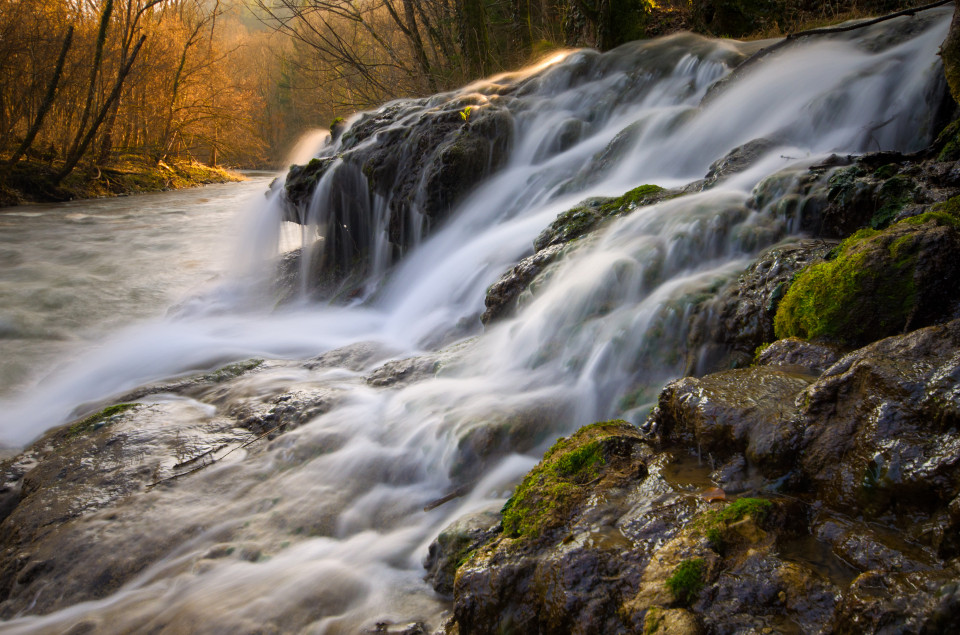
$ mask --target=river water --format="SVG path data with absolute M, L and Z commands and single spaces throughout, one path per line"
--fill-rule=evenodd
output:
M 0 211 L 0 396 L 6 396 L 100 341 L 103 337 L 140 319 L 164 316 L 169 308 L 191 293 L 216 284 L 240 256 L 232 228 L 243 227 L 263 199 L 263 192 L 273 176 L 253 176 L 241 184 L 212 185 L 204 188 L 107 199 L 76 201 L 58 205 L 34 205 Z
M 682 373 L 686 363 L 675 354 L 684 339 L 690 300 L 735 277 L 759 250 L 791 235 L 796 221 L 774 203 L 748 204 L 754 186 L 776 172 L 782 184 L 832 153 L 919 149 L 928 143 L 942 79 L 936 50 L 947 32 L 949 9 L 787 49 L 754 66 L 700 108 L 709 87 L 758 46 L 683 36 L 631 46 L 603 56 L 573 51 L 538 71 L 471 86 L 464 90 L 492 96 L 506 84 L 535 78 L 514 96 L 516 136 L 509 163 L 460 205 L 449 221 L 376 281 L 375 292 L 349 306 L 326 306 L 303 299 L 278 304 L 269 261 L 285 231 L 277 198 L 262 199 L 266 179 L 193 191 L 3 213 L 0 251 L 5 394 L 0 407 L 0 440 L 22 445 L 49 428 L 144 383 L 254 357 L 276 360 L 204 397 L 143 397 L 142 430 L 224 424 L 250 403 L 322 395 L 326 407 L 295 429 L 169 487 L 111 502 L 111 516 L 80 517 L 60 534 L 65 544 L 91 537 L 88 553 L 53 566 L 58 576 L 84 575 L 140 553 L 135 572 L 107 597 L 47 598 L 62 580 L 38 587 L 32 604 L 58 609 L 45 617 L 30 616 L 31 607 L 4 626 L 10 632 L 62 632 L 80 622 L 101 632 L 277 632 L 352 633 L 381 621 L 437 623 L 449 603 L 424 584 L 421 561 L 438 530 L 467 512 L 499 509 L 512 487 L 557 436 L 611 415 L 640 418 L 663 382 Z M 757 137 L 773 141 L 753 167 L 712 190 L 672 199 L 618 219 L 597 235 L 572 245 L 512 318 L 484 330 L 479 323 L 486 288 L 523 255 L 552 219 L 587 196 L 616 195 L 646 182 L 674 188 L 703 177 L 712 162 Z M 427 355 L 430 370 L 387 385 L 365 380 L 382 362 Z M 627 127 L 635 133 L 613 168 L 583 180 L 585 166 Z M 586 131 L 572 147 L 548 142 L 559 122 L 578 118 Z M 298 362 L 345 346 L 365 353 L 316 364 Z M 458 97 L 454 94 L 408 105 L 411 115 Z M 423 508 L 458 487 L 465 496 L 429 511 Z M 335 156 L 336 145 L 313 150 Z

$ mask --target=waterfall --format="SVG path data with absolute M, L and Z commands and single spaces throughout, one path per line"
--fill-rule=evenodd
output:
M 0 439 L 20 445 L 81 412 L 146 384 L 253 357 L 268 359 L 262 368 L 206 393 L 138 397 L 147 407 L 136 415 L 141 426 L 227 429 L 276 398 L 314 404 L 317 412 L 297 427 L 185 479 L 111 503 L 116 511 L 70 529 L 93 545 L 84 558 L 126 563 L 135 573 L 104 597 L 81 597 L 45 616 L 22 615 L 3 625 L 6 632 L 59 632 L 84 621 L 100 632 L 149 631 L 353 633 L 382 621 L 423 621 L 435 627 L 448 604 L 422 581 L 425 548 L 443 527 L 467 512 L 499 509 L 512 488 L 556 438 L 595 420 L 621 415 L 640 422 L 663 383 L 706 361 L 688 346 L 691 314 L 697 304 L 740 274 L 760 251 L 803 230 L 803 220 L 780 204 L 802 173 L 829 157 L 878 150 L 915 151 L 930 143 L 944 85 L 937 50 L 948 30 L 949 8 L 782 48 L 718 87 L 718 82 L 764 44 L 714 40 L 686 34 L 626 45 L 611 52 L 567 51 L 530 70 L 488 78 L 457 91 L 417 100 L 400 100 L 350 119 L 345 129 L 314 152 L 314 159 L 275 184 L 243 244 L 262 264 L 285 230 L 300 236 L 296 296 L 280 302 L 264 285 L 261 265 L 186 303 L 166 319 L 131 326 L 23 394 L 0 403 Z M 564 245 L 519 299 L 515 312 L 482 326 L 486 290 L 533 249 L 536 238 L 562 213 L 596 197 L 616 197 L 646 183 L 668 189 L 662 200 L 610 218 L 598 231 Z M 739 172 L 703 181 L 715 162 L 746 146 L 757 149 Z M 384 373 L 383 364 L 412 358 L 406 373 Z M 464 495 L 424 512 L 454 490 Z M 336 302 L 315 302 L 318 287 Z M 459 155 L 458 142 L 468 144 L 472 159 Z

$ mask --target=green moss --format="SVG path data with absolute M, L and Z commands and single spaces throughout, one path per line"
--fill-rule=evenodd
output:
M 555 461 L 554 468 L 557 474 L 562 477 L 583 479 L 584 474 L 595 476 L 598 471 L 599 465 L 605 463 L 602 452 L 602 444 L 596 440 L 564 454 Z
M 754 352 L 753 361 L 754 364 L 758 363 L 760 358 L 762 354 L 766 349 L 770 347 L 771 343 L 764 343 L 757 347 Z
M 889 179 L 897 175 L 899 169 L 897 164 L 890 163 L 882 166 L 875 171 L 875 176 L 880 179 Z
M 656 185 L 642 185 L 627 192 L 620 197 L 612 198 L 590 199 L 579 205 L 563 212 L 536 239 L 534 246 L 538 251 L 552 244 L 569 242 L 590 232 L 608 217 L 642 206 L 649 205 L 668 198 L 667 190 Z
M 66 436 L 67 439 L 72 439 L 97 429 L 109 423 L 111 418 L 141 405 L 133 402 L 112 405 L 73 424 L 67 429 Z
M 705 564 L 703 559 L 698 558 L 684 561 L 680 563 L 666 582 L 666 586 L 677 602 L 685 606 L 690 604 L 696 599 L 704 584 L 704 574 Z
M 541 462 L 527 474 L 502 509 L 502 521 L 504 532 L 507 536 L 515 538 L 536 538 L 562 523 L 576 504 L 589 493 L 585 485 L 599 475 L 600 467 L 606 463 L 603 439 L 634 428 L 628 423 L 620 420 L 593 423 L 584 427 L 568 438 L 561 438 L 546 452 Z
M 865 343 L 893 333 L 902 328 L 915 304 L 917 297 L 913 276 L 915 253 L 899 249 L 894 257 L 888 244 L 896 240 L 892 233 L 861 230 L 846 240 L 834 252 L 834 260 L 810 266 L 798 274 L 778 307 L 774 320 L 775 335 L 779 338 L 796 336 L 804 339 L 825 338 L 852 345 Z
M 765 499 L 755 498 L 739 498 L 732 503 L 721 510 L 712 513 L 712 521 L 715 523 L 731 523 L 739 521 L 748 516 L 752 518 L 758 523 L 762 523 L 767 517 L 772 509 L 773 505 L 771 501 Z
M 662 194 L 667 190 L 659 186 L 649 184 L 642 185 L 629 191 L 621 196 L 613 199 L 601 205 L 600 210 L 604 216 L 615 213 L 630 207 L 635 207 L 645 205 L 660 199 Z
M 251 359 L 240 362 L 224 366 L 210 373 L 203 375 L 201 379 L 207 382 L 220 383 L 237 377 L 257 368 L 263 364 L 263 359 Z
M 914 201 L 917 188 L 908 178 L 900 176 L 895 176 L 886 180 L 881 186 L 877 194 L 880 205 L 869 223 L 873 229 L 882 229 L 888 226 L 906 205 Z
M 938 156 L 938 161 L 955 161 L 960 159 L 960 120 L 953 122 L 946 127 L 938 137 L 936 144 L 942 148 Z
M 722 554 L 727 547 L 728 526 L 749 516 L 759 525 L 763 524 L 773 507 L 772 503 L 766 499 L 754 498 L 740 498 L 722 509 L 705 513 L 696 520 L 694 525 L 697 531 L 702 533 L 710 543 L 711 548 Z
M 643 635 L 653 635 L 658 632 L 665 619 L 663 611 L 660 607 L 652 607 L 647 612 L 644 619 Z

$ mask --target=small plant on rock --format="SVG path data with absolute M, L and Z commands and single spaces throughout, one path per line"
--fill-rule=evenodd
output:
M 676 601 L 685 606 L 689 605 L 696 599 L 704 584 L 704 559 L 697 558 L 681 562 L 667 580 L 666 585 Z

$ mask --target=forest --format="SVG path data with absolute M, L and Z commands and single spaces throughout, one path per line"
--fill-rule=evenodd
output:
M 134 164 L 162 174 L 157 183 L 138 182 L 143 189 L 171 184 L 163 175 L 173 161 L 250 168 L 281 167 L 287 150 L 299 135 L 394 98 L 426 95 L 525 64 L 558 48 L 587 46 L 607 50 L 627 41 L 687 29 L 713 35 L 761 37 L 779 35 L 805 25 L 910 5 L 894 0 L 815 2 L 803 0 L 0 0 L 0 199 L 15 203 L 18 197 L 60 199 L 76 194 L 61 187 L 120 177 Z

